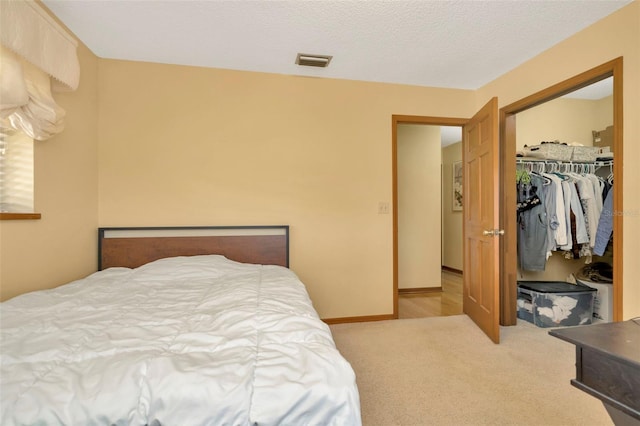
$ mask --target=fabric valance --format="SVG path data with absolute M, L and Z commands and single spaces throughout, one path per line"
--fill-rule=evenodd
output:
M 51 93 L 51 77 L 60 82 L 56 87 L 63 87 L 69 90 L 76 90 L 79 82 L 79 63 L 77 55 L 77 42 L 36 3 L 31 0 L 3 0 L 0 16 L 0 130 L 4 133 L 9 134 L 14 131 L 22 131 L 35 140 L 45 140 L 62 131 L 65 112 L 55 101 Z
M 22 131 L 34 140 L 45 140 L 61 132 L 64 128 L 65 111 L 55 101 L 51 93 L 51 80 L 49 76 L 38 68 L 7 49 L 0 45 L 0 131 L 9 134 L 16 130 Z
M 2 9 L 0 15 L 0 43 L 63 84 L 70 90 L 78 89 L 80 70 L 77 54 L 77 41 L 34 1 L 30 0 L 2 0 Z

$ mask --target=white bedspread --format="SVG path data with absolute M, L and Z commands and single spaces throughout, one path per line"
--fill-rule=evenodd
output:
M 0 304 L 1 335 L 0 424 L 135 425 L 360 425 L 359 397 L 352 368 L 336 349 L 329 328 L 318 318 L 304 286 L 292 271 L 282 267 L 241 264 L 219 256 L 194 256 L 163 259 L 135 269 L 110 268 L 56 289 L 25 294 Z

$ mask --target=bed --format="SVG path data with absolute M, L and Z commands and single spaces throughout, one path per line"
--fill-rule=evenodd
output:
M 99 271 L 85 278 L 53 289 L 24 294 L 0 304 L 2 349 L 0 355 L 1 424 L 207 425 L 361 425 L 359 398 L 354 371 L 335 346 L 329 328 L 319 318 L 302 283 L 288 267 L 288 226 L 269 227 L 103 228 L 99 230 Z

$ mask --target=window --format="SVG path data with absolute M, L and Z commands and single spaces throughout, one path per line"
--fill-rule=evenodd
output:
M 0 133 L 0 213 L 32 213 L 34 209 L 34 178 L 33 155 L 33 139 L 20 130 L 8 133 Z

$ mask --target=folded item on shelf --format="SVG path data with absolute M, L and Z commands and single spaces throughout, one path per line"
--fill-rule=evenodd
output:
M 611 265 L 607 263 L 603 262 L 596 262 L 591 264 L 586 265 L 577 272 L 576 277 L 581 280 L 586 280 L 598 283 L 612 283 L 613 273 L 613 269 Z

